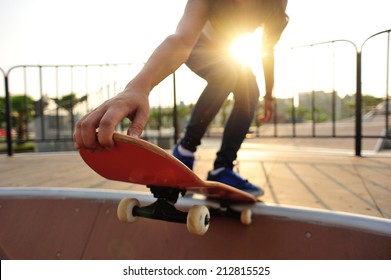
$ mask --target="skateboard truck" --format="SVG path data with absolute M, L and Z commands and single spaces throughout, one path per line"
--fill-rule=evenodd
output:
M 188 213 L 176 209 L 175 204 L 179 197 L 179 193 L 183 196 L 186 192 L 176 189 L 165 187 L 148 186 L 154 196 L 157 200 L 152 204 L 142 207 L 137 199 L 131 198 L 125 198 L 121 200 L 118 207 L 117 214 L 120 221 L 127 222 L 134 222 L 137 217 L 141 217 L 166 221 L 186 224 L 189 232 L 196 235 L 204 235 L 207 231 L 209 227 L 211 214 L 214 216 L 230 217 L 240 219 L 243 224 L 247 225 L 251 223 L 251 218 L 252 214 L 250 209 L 245 209 L 240 212 L 229 207 L 229 202 L 220 202 L 221 208 L 210 208 L 210 211 L 205 205 L 195 205 L 191 207 Z
M 184 192 L 176 189 L 164 187 L 148 186 L 157 200 L 153 203 L 147 206 L 142 207 L 137 199 L 131 198 L 126 198 L 122 199 L 118 206 L 117 213 L 119 220 L 125 222 L 134 222 L 137 217 L 141 217 L 186 224 L 189 232 L 198 235 L 202 235 L 206 233 L 208 229 L 210 220 L 210 214 L 208 208 L 202 205 L 196 205 L 190 208 L 188 213 L 179 210 L 174 206 L 178 199 L 180 194 L 184 195 Z

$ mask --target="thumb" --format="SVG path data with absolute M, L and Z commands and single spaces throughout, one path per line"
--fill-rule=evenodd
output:
M 266 123 L 270 121 L 272 116 L 272 112 L 269 110 L 267 110 L 264 115 L 264 116 L 258 118 L 258 120 L 262 123 Z

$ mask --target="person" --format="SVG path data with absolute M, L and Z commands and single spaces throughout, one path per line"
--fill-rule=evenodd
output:
M 206 80 L 207 84 L 195 106 L 183 137 L 174 148 L 173 154 L 192 170 L 194 162 L 194 154 L 208 126 L 232 91 L 234 98 L 234 106 L 225 126 L 220 149 L 217 153 L 214 168 L 208 175 L 207 179 L 222 182 L 258 196 L 263 195 L 263 189 L 252 184 L 232 170 L 241 145 L 244 140 L 253 119 L 260 93 L 255 76 L 249 68 L 234 60 L 228 51 L 228 47 L 238 36 L 254 31 L 259 27 L 263 28 L 262 47 L 262 58 L 266 93 L 264 97 L 264 115 L 261 121 L 266 122 L 270 119 L 273 112 L 274 62 L 273 50 L 288 22 L 286 12 L 287 0 L 188 0 L 181 18 L 174 34 L 170 35 L 157 47 L 138 74 L 128 83 L 123 92 L 105 102 L 78 121 L 74 134 L 75 148 L 83 147 L 92 150 L 110 149 L 113 145 L 112 135 L 117 125 L 126 117 L 131 120 L 128 131 L 128 135 L 139 138 L 149 118 L 149 107 L 148 96 L 153 88 L 184 63 L 195 73 Z

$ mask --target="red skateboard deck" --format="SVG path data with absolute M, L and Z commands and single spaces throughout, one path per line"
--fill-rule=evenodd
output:
M 159 147 L 144 140 L 117 133 L 113 133 L 114 147 L 110 150 L 105 150 L 97 152 L 91 152 L 83 148 L 79 150 L 81 156 L 86 163 L 90 167 L 96 172 L 107 179 L 151 186 L 167 187 L 182 190 L 190 191 L 196 193 L 204 194 L 214 199 L 235 202 L 250 203 L 254 203 L 258 200 L 252 195 L 227 185 L 217 182 L 203 180 L 181 162 L 164 150 Z
M 117 207 L 117 215 L 120 221 L 127 222 L 134 222 L 137 217 L 142 217 L 186 224 L 190 233 L 201 235 L 205 234 L 209 226 L 211 210 L 214 215 L 226 216 L 240 219 L 242 223 L 247 225 L 251 223 L 251 209 L 244 209 L 240 212 L 228 207 L 233 203 L 255 203 L 257 198 L 252 195 L 227 185 L 217 182 L 202 180 L 181 162 L 164 150 L 146 141 L 117 133 L 113 134 L 114 145 L 113 149 L 96 152 L 91 152 L 85 149 L 79 149 L 81 157 L 92 169 L 105 178 L 113 180 L 146 185 L 157 199 L 152 205 L 140 206 L 139 200 L 132 198 L 123 198 Z M 204 205 L 194 205 L 187 213 L 177 209 L 174 205 L 182 191 L 189 191 L 206 195 L 211 198 L 219 201 L 222 207 L 218 209 L 209 209 Z

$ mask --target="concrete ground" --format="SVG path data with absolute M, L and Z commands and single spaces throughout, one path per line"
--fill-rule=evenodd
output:
M 264 201 L 274 203 L 341 211 L 380 217 L 391 218 L 391 152 L 377 152 L 374 148 L 377 143 L 364 143 L 365 150 L 362 157 L 354 157 L 353 143 L 352 139 L 263 139 L 255 138 L 246 140 L 243 144 L 238 157 L 238 164 L 236 168 L 243 177 L 260 186 L 265 190 Z M 85 164 L 76 152 L 59 153 L 18 154 L 12 157 L 0 155 L 0 187 L 52 187 L 100 189 L 112 189 L 146 191 L 148 190 L 143 186 L 106 180 L 95 173 Z M 194 170 L 203 179 L 212 166 L 215 154 L 219 146 L 219 138 L 206 138 L 197 153 Z

